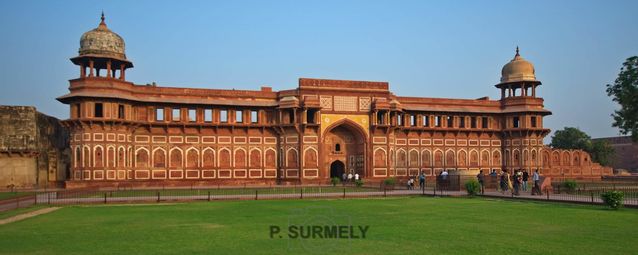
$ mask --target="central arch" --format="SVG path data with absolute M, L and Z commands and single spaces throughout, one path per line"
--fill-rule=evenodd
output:
M 333 177 L 333 166 L 338 160 L 343 166 L 343 171 L 346 173 L 359 174 L 359 176 L 364 177 L 367 175 L 367 167 L 368 163 L 367 152 L 367 134 L 360 125 L 348 119 L 342 119 L 328 126 L 322 136 L 323 143 L 322 147 L 323 161 L 322 159 L 323 176 L 328 177 Z M 335 177 L 342 177 L 340 175 Z
M 341 179 L 343 175 L 345 172 L 345 166 L 343 162 L 339 160 L 336 160 L 330 164 L 330 178 L 332 178 L 336 177 Z

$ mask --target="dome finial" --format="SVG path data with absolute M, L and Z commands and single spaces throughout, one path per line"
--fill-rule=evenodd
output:
M 516 46 L 516 52 L 515 56 L 520 56 L 519 52 L 519 48 L 520 47 Z
M 98 29 L 103 29 L 108 30 L 108 29 L 105 22 L 105 18 L 104 11 L 102 11 L 101 16 L 101 21 L 98 27 Z

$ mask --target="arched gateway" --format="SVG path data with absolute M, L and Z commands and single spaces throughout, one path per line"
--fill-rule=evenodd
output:
M 366 160 L 367 148 L 367 142 L 365 133 L 359 125 L 349 120 L 343 120 L 335 123 L 326 129 L 323 138 L 323 154 L 324 158 L 322 166 L 325 177 L 341 177 L 344 172 L 353 174 L 358 173 L 361 177 L 365 177 L 367 172 L 367 164 Z M 343 170 L 340 169 L 342 166 Z

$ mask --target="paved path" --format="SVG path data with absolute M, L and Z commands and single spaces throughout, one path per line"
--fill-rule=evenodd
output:
M 43 214 L 44 214 L 60 209 L 60 207 L 48 207 L 43 209 L 42 209 L 17 215 L 12 217 L 0 220 L 0 225 L 2 225 L 14 222 L 33 217 Z
M 37 197 L 37 204 L 67 204 L 100 203 L 155 202 L 172 201 L 213 200 L 235 200 L 290 199 L 329 198 L 381 197 L 392 196 L 427 195 L 432 196 L 463 196 L 467 194 L 465 191 L 442 191 L 444 192 L 429 190 L 424 191 L 416 189 L 417 190 L 402 190 L 382 191 L 376 190 L 372 191 L 350 192 L 346 192 L 344 197 L 344 192 L 306 193 L 256 194 L 252 193 L 238 194 L 214 194 L 192 195 L 188 194 L 182 195 L 177 194 L 173 195 L 169 195 L 161 194 L 158 201 L 158 197 L 154 195 L 144 195 L 121 197 L 111 197 L 107 196 L 106 199 L 102 196 L 88 197 L 56 198 L 56 192 L 40 193 Z M 592 197 L 585 195 L 555 194 L 536 196 L 532 196 L 529 192 L 521 192 L 520 196 L 512 196 L 510 192 L 503 193 L 495 191 L 486 191 L 483 197 L 490 197 L 512 199 L 519 199 L 545 201 L 599 204 L 604 202 L 597 196 Z M 629 206 L 638 207 L 638 198 L 626 198 L 624 204 Z

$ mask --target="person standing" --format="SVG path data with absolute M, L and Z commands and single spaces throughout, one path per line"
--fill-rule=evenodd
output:
M 534 183 L 534 186 L 532 190 L 532 195 L 542 195 L 541 189 L 540 186 L 540 176 L 538 172 L 538 170 L 537 168 L 533 174 L 532 179 Z
M 358 173 L 354 173 L 356 174 L 354 176 L 355 182 L 359 180 L 359 176 L 360 177 Z
M 424 189 L 425 187 L 425 176 L 423 172 L 421 172 L 421 174 L 419 176 L 419 187 L 420 189 Z
M 508 179 L 509 177 L 507 173 L 507 170 L 503 170 L 500 177 L 500 189 L 503 194 L 508 190 Z
M 483 170 L 480 170 L 479 174 L 477 176 L 477 181 L 478 179 L 481 194 L 484 194 L 484 179 Z
M 347 175 L 345 171 L 342 175 L 342 183 L 344 183 L 345 184 L 347 180 Z
M 352 182 L 353 176 L 352 172 L 349 173 L 347 179 L 348 177 L 348 183 Z
M 527 171 L 528 170 L 525 170 L 522 175 L 522 190 L 526 192 L 527 190 L 528 185 L 529 175 Z

